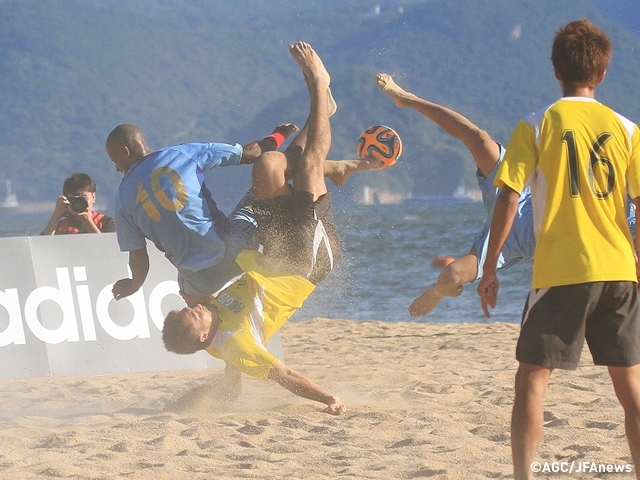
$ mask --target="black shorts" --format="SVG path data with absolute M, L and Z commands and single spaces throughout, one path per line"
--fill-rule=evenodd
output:
M 520 335 L 516 350 L 516 359 L 521 362 L 553 368 L 576 369 L 579 362 L 585 337 L 595 365 L 625 367 L 640 364 L 640 325 L 637 289 L 635 282 L 594 282 L 588 283 L 531 290 L 525 304 Z
M 257 241 L 262 247 L 262 252 L 268 260 L 270 265 L 284 272 L 299 275 L 317 284 L 333 269 L 341 254 L 337 232 L 333 220 L 330 191 L 320 197 L 314 203 L 312 193 L 293 191 L 293 195 L 283 196 L 253 202 L 252 206 L 257 224 Z
M 235 261 L 239 252 L 245 249 L 256 249 L 255 237 L 257 226 L 250 204 L 254 196 L 248 192 L 241 200 L 228 217 L 221 216 L 217 220 L 214 227 L 225 245 L 225 253 L 223 257 L 218 263 L 196 272 L 188 269 L 179 269 L 178 278 L 179 287 L 182 292 L 192 295 L 202 295 L 207 296 L 216 294 L 243 273 Z

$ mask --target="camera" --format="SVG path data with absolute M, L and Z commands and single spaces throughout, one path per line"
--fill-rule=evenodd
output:
M 67 198 L 70 204 L 70 208 L 73 212 L 80 213 L 84 212 L 88 208 L 88 204 L 87 200 L 84 195 L 72 195 Z

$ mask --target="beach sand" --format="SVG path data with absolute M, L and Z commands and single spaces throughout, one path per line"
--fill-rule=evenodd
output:
M 323 413 L 323 405 L 298 398 L 272 382 L 264 382 L 244 376 L 240 399 L 232 405 L 193 404 L 190 410 L 166 411 L 166 405 L 179 405 L 192 388 L 210 384 L 223 375 L 219 370 L 0 381 L 0 479 L 70 478 L 75 479 L 313 479 L 328 478 L 395 479 L 428 478 L 441 479 L 511 478 L 509 427 L 515 369 L 514 350 L 519 326 L 512 324 L 452 324 L 361 322 L 318 318 L 310 321 L 289 323 L 281 331 L 286 363 L 342 398 L 350 410 L 339 418 Z M 622 410 L 616 399 L 605 368 L 594 367 L 586 350 L 580 368 L 574 372 L 555 371 L 546 396 L 544 437 L 536 460 L 627 465 L 631 460 L 624 432 Z M 540 474 L 535 478 L 633 478 L 633 474 Z

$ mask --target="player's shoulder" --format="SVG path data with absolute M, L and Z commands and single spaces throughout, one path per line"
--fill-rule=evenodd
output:
M 556 106 L 558 102 L 553 102 L 555 103 L 548 104 L 528 114 L 521 119 L 521 123 L 524 123 L 534 128 L 538 127 L 548 112 Z
M 640 131 L 637 124 L 632 121 L 623 115 L 617 112 L 612 109 L 609 110 L 613 113 L 623 126 L 629 135 L 631 137 L 635 135 L 640 135 Z
M 191 153 L 202 149 L 201 144 L 193 143 L 183 143 L 162 148 L 150 154 L 145 158 L 149 160 L 149 163 L 153 164 L 166 163 L 171 161 L 177 157 L 184 155 L 190 155 Z
M 640 135 L 640 131 L 638 128 L 637 124 L 632 121 L 612 108 L 600 102 L 596 102 L 600 110 L 597 115 L 602 118 L 603 116 L 608 115 L 608 121 L 613 124 L 617 123 L 626 133 L 628 138 L 631 139 L 635 136 Z

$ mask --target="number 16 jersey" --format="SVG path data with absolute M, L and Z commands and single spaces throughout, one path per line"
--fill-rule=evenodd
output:
M 627 200 L 640 196 L 640 133 L 638 126 L 594 99 L 579 97 L 564 97 L 552 105 L 535 112 L 519 122 L 509 142 L 506 155 L 496 175 L 495 186 L 501 188 L 507 186 L 520 193 L 527 184 L 531 187 L 534 227 L 537 243 L 534 256 L 532 288 L 539 288 L 602 281 L 636 281 L 633 240 L 627 222 Z

